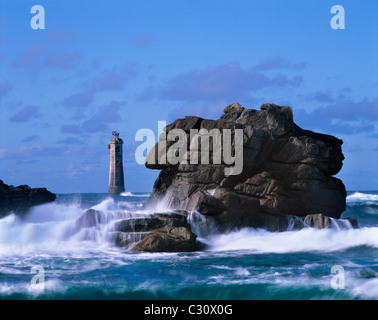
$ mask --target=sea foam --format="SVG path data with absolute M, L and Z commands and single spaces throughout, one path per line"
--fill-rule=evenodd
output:
M 310 252 L 314 251 L 329 252 L 344 250 L 355 247 L 366 246 L 378 248 L 378 227 L 368 227 L 370 228 L 352 229 L 344 230 L 307 228 L 297 231 L 275 232 L 245 228 L 238 231 L 220 235 L 211 236 L 204 240 L 209 246 L 209 250 L 214 251 L 224 251 L 247 250 L 254 253 L 281 253 L 304 252 Z

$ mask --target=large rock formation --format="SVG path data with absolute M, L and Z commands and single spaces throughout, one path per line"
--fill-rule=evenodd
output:
M 11 185 L 4 184 L 2 180 L 0 180 L 0 218 L 5 216 L 12 212 L 20 216 L 25 215 L 30 208 L 34 206 L 54 201 L 56 199 L 56 195 L 52 193 L 45 188 L 31 188 L 26 185 L 22 185 L 15 187 Z
M 346 207 L 346 192 L 342 181 L 334 177 L 341 168 L 344 157 L 341 150 L 342 140 L 335 137 L 302 129 L 294 123 L 292 108 L 263 103 L 260 110 L 246 109 L 236 102 L 226 107 L 222 116 L 217 120 L 208 120 L 192 116 L 177 120 L 165 127 L 165 136 L 175 129 L 181 129 L 185 132 L 188 143 L 184 154 L 181 159 L 187 158 L 187 163 L 171 163 L 165 158 L 169 152 L 178 155 L 180 151 L 174 150 L 178 140 L 165 142 L 164 133 L 146 158 L 146 167 L 152 169 L 161 169 L 160 173 L 154 184 L 152 193 L 145 207 L 153 206 L 156 201 L 165 201 L 171 208 L 198 212 L 218 227 L 220 231 L 247 226 L 275 231 L 284 230 L 288 227 L 288 216 L 304 217 L 308 215 L 321 214 L 328 217 L 339 218 Z M 199 149 L 193 148 L 194 139 L 190 132 L 194 130 L 220 129 L 222 141 L 226 138 L 223 129 L 232 129 L 232 150 L 236 151 L 235 144 L 235 129 L 243 129 L 242 152 L 234 155 L 243 157 L 243 168 L 240 174 L 227 176 L 224 169 L 232 167 L 229 160 L 225 161 L 224 154 L 219 164 L 212 163 L 216 156 L 210 142 L 210 164 L 201 164 L 201 146 L 204 140 L 200 138 Z M 190 162 L 191 156 L 198 156 L 198 164 Z M 225 148 L 222 144 L 222 150 L 217 150 L 222 153 Z

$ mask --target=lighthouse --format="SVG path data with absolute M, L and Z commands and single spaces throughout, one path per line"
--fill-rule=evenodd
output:
M 122 156 L 123 150 L 122 152 L 123 146 L 123 140 L 119 137 L 119 133 L 112 131 L 113 139 L 110 140 L 108 147 L 110 151 L 110 161 L 109 184 L 109 194 L 114 195 L 118 195 L 125 191 L 124 183 L 123 164 Z

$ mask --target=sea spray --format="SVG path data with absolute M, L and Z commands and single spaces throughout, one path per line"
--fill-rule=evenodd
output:
M 140 209 L 139 202 L 135 203 L 116 201 L 112 198 L 107 198 L 99 203 L 91 207 L 92 212 L 86 212 L 87 209 L 81 207 L 80 197 L 74 196 L 71 202 L 65 200 L 55 203 L 50 203 L 35 207 L 31 210 L 25 218 L 20 218 L 16 215 L 12 214 L 0 220 L 0 253 L 13 252 L 20 252 L 24 253 L 28 251 L 51 249 L 63 247 L 66 250 L 83 247 L 83 242 L 87 241 L 99 245 L 114 245 L 114 237 L 113 232 L 117 221 L 138 217 L 145 217 L 149 215 Z
M 358 202 L 362 203 L 363 202 L 369 204 L 369 202 L 374 202 L 378 203 L 378 194 L 364 193 L 359 192 L 355 192 L 347 196 L 346 201 L 348 203 Z
M 344 230 L 305 228 L 298 231 L 274 232 L 245 228 L 238 231 L 219 235 L 210 236 L 206 241 L 209 246 L 209 250 L 216 251 L 245 250 L 252 252 L 261 254 L 266 253 L 282 253 L 305 252 L 319 251 L 326 252 L 335 252 L 361 246 L 366 246 L 374 248 L 378 248 L 378 227 L 371 228 L 351 229 Z
M 207 218 L 203 215 L 197 211 L 191 211 L 189 212 L 188 213 L 187 220 L 191 227 L 192 232 L 193 232 L 198 236 L 202 238 L 205 238 L 211 235 L 217 234 L 219 231 L 215 221 L 208 217 Z
M 362 201 L 348 202 L 347 210 L 343 215 L 344 219 L 351 215 L 360 221 L 364 216 L 364 222 L 360 229 L 337 230 L 308 228 L 277 233 L 249 228 L 216 236 L 210 232 L 202 238 L 209 245 L 205 251 L 188 253 L 132 253 L 124 248 L 116 247 L 113 240 L 106 238 L 112 236 L 118 219 L 131 219 L 150 215 L 139 207 L 148 197 L 110 197 L 105 194 L 86 194 L 79 196 L 67 196 L 59 195 L 56 203 L 35 208 L 24 220 L 12 214 L 0 220 L 0 297 L 4 299 L 179 299 L 378 299 L 377 283 L 378 275 L 378 222 L 375 215 L 365 211 L 373 205 Z M 82 233 L 66 234 L 70 227 L 76 228 L 76 220 L 89 209 L 103 211 L 106 222 L 89 228 Z M 33 292 L 29 290 L 32 277 L 31 271 L 34 265 L 42 265 L 45 271 L 45 288 L 43 292 Z M 345 290 L 336 290 L 330 286 L 333 265 L 341 265 L 345 270 Z M 201 221 L 201 216 L 194 212 L 187 217 L 195 229 Z M 85 236 L 94 239 L 84 241 Z

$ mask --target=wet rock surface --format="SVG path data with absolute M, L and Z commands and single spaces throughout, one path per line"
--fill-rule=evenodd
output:
M 124 219 L 117 219 L 117 217 L 108 217 L 101 211 L 90 209 L 76 219 L 76 233 L 83 229 L 97 228 L 101 225 L 112 223 L 112 227 L 109 230 L 109 239 L 117 246 L 135 251 L 154 252 L 188 252 L 203 249 L 205 246 L 197 241 L 197 236 L 191 231 L 191 227 L 187 221 L 187 212 L 183 211 L 170 212 L 150 214 L 142 214 Z
M 343 141 L 333 136 L 304 130 L 294 123 L 292 109 L 287 106 L 279 106 L 272 104 L 262 104 L 259 110 L 247 109 L 234 102 L 226 107 L 222 116 L 217 120 L 208 120 L 192 116 L 177 120 L 165 127 L 165 135 L 175 129 L 181 129 L 185 132 L 187 141 L 191 141 L 191 130 L 210 129 L 219 129 L 224 140 L 223 129 L 229 129 L 233 132 L 237 129 L 243 129 L 243 168 L 241 174 L 226 176 L 224 169 L 230 167 L 223 157 L 221 163 L 212 163 L 213 157 L 210 151 L 210 164 L 191 164 L 189 155 L 196 153 L 197 159 L 201 158 L 201 139 L 198 150 L 192 148 L 190 144 L 187 145 L 187 163 L 172 164 L 167 161 L 163 162 L 174 142 L 167 140 L 166 147 L 162 147 L 159 141 L 147 156 L 146 168 L 161 170 L 145 208 L 153 207 L 157 201 L 166 201 L 171 208 L 198 212 L 217 225 L 220 232 L 236 228 L 247 227 L 262 228 L 272 231 L 284 231 L 288 225 L 288 216 L 304 217 L 321 213 L 323 216 L 339 219 L 346 207 L 346 191 L 342 181 L 334 177 L 342 168 L 343 154 L 341 148 Z M 231 140 L 234 151 L 235 140 Z

